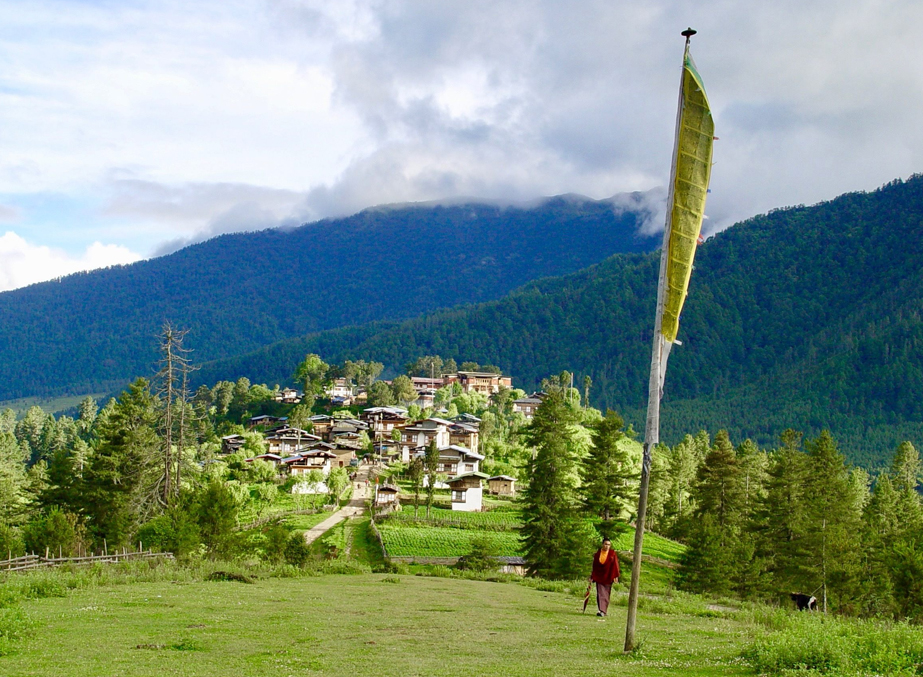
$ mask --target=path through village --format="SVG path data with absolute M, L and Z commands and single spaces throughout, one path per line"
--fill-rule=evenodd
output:
M 310 544 L 320 537 L 327 531 L 348 518 L 362 514 L 365 509 L 365 501 L 372 487 L 367 487 L 367 482 L 371 466 L 364 464 L 358 468 L 356 479 L 352 480 L 353 486 L 353 492 L 351 500 L 344 506 L 335 512 L 329 517 L 305 532 L 304 536 L 307 543 Z

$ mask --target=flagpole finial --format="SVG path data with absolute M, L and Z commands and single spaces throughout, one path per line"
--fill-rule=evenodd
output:
M 687 40 L 692 36 L 696 34 L 698 32 L 690 27 L 689 27 L 680 34 L 688 39 Z

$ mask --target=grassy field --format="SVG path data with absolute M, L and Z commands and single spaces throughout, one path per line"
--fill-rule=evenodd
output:
M 32 629 L 12 655 L 0 657 L 0 673 L 9 677 L 31 675 L 53 676 L 242 675 L 344 675 L 369 674 L 399 677 L 457 675 L 462 668 L 470 675 L 671 675 L 753 675 L 740 661 L 750 627 L 737 619 L 641 610 L 639 626 L 643 649 L 634 656 L 623 656 L 624 609 L 616 606 L 607 620 L 579 613 L 580 601 L 575 596 L 512 584 L 424 577 L 368 574 L 301 578 L 267 578 L 250 585 L 232 582 L 157 582 L 76 590 L 64 597 L 31 600 L 21 605 Z

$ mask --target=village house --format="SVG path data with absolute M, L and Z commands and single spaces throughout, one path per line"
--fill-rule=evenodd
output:
M 482 511 L 482 492 L 481 481 L 487 478 L 486 474 L 478 472 L 469 472 L 446 481 L 451 491 L 451 509 L 455 511 L 478 512 Z
M 490 396 L 499 392 L 501 387 L 512 388 L 512 378 L 489 372 L 460 371 L 455 374 L 445 375 L 445 386 L 458 381 L 464 393 L 476 392 Z
M 376 487 L 374 504 L 377 508 L 392 509 L 399 505 L 398 497 L 399 493 L 398 487 L 391 485 L 381 485 Z
M 260 415 L 249 418 L 248 427 L 251 430 L 256 427 L 261 427 L 265 428 L 287 423 L 287 417 L 278 417 L 267 415 Z
M 400 407 L 372 407 L 364 410 L 360 415 L 360 420 L 364 422 L 369 426 L 370 434 L 376 439 L 384 437 L 390 437 L 394 429 L 399 429 L 405 427 L 408 423 L 407 410 Z
M 314 434 L 322 438 L 326 438 L 333 424 L 333 419 L 328 415 L 320 414 L 312 416 L 308 419 L 311 424 Z
M 432 408 L 435 403 L 436 390 L 432 389 L 425 389 L 419 390 L 417 398 L 413 403 L 414 404 L 422 409 Z
M 261 460 L 269 462 L 275 465 L 280 465 L 282 461 L 282 457 L 276 454 L 270 453 L 264 453 L 256 456 L 252 458 L 245 459 L 247 463 L 256 460 Z
M 327 451 L 317 450 L 318 451 L 302 452 L 281 460 L 287 465 L 292 476 L 304 475 L 314 470 L 317 470 L 326 476 L 333 467 L 333 461 L 337 458 L 335 454 Z
M 296 404 L 300 403 L 303 396 L 303 393 L 290 388 L 285 388 L 275 394 L 274 401 L 290 404 Z
M 301 450 L 311 442 L 320 441 L 321 438 L 304 430 L 297 428 L 286 426 L 275 430 L 266 435 L 265 439 L 269 452 L 274 454 L 285 455 Z
M 444 377 L 431 378 L 417 377 L 411 377 L 411 382 L 413 386 L 418 393 L 425 390 L 430 390 L 434 391 L 439 389 L 445 385 L 446 381 Z
M 450 445 L 462 446 L 473 452 L 477 452 L 479 443 L 479 426 L 469 423 L 454 422 L 449 428 L 449 437 Z
M 463 447 L 451 446 L 439 448 L 439 459 L 436 472 L 452 477 L 468 473 L 479 471 L 479 463 L 484 457 Z M 416 449 L 414 457 L 422 457 L 425 453 L 425 447 Z
M 353 395 L 353 388 L 351 382 L 345 378 L 336 378 L 325 391 L 326 396 L 332 400 L 336 398 L 345 399 L 351 399 Z
M 447 447 L 451 444 L 449 429 L 453 423 L 444 419 L 436 418 L 430 418 L 407 426 L 401 432 L 401 438 L 402 462 L 409 462 L 412 451 L 423 450 L 433 442 L 440 448 Z
M 230 454 L 231 453 L 235 453 L 245 444 L 245 439 L 243 435 L 239 434 L 231 434 L 233 435 L 228 435 L 221 438 L 222 449 L 222 453 Z
M 504 475 L 498 475 L 487 479 L 488 489 L 490 494 L 502 496 L 515 496 L 515 485 L 516 479 L 512 477 Z
M 361 420 L 353 419 L 333 419 L 331 427 L 327 435 L 327 441 L 335 443 L 343 438 L 346 439 L 358 439 L 360 433 L 368 431 L 369 425 Z
M 534 416 L 537 409 L 541 404 L 542 400 L 539 393 L 535 393 L 527 397 L 513 401 L 513 411 L 523 414 L 526 419 L 531 420 Z

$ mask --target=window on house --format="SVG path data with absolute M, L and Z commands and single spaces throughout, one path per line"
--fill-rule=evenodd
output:
M 465 502 L 465 491 L 453 491 L 452 498 L 453 502 Z

